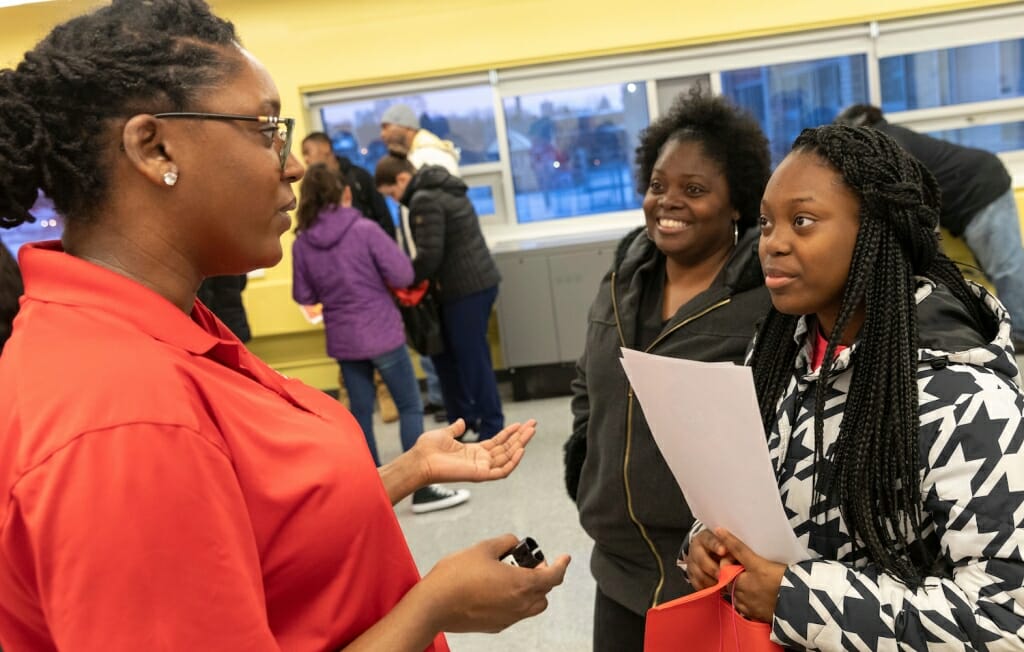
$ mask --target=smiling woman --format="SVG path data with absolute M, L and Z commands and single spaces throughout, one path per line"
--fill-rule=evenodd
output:
M 66 224 L 62 240 L 25 245 L 20 251 L 26 296 L 0 360 L 0 631 L 0 645 L 9 650 L 69 649 L 383 650 L 447 650 L 442 631 L 496 631 L 545 609 L 547 592 L 562 580 L 569 558 L 535 569 L 513 568 L 497 560 L 517 539 L 497 536 L 442 561 L 421 580 L 394 515 L 393 504 L 431 482 L 500 480 L 516 469 L 536 423 L 512 424 L 485 443 L 461 445 L 462 423 L 418 436 L 410 451 L 377 469 L 354 417 L 327 395 L 278 374 L 254 356 L 195 296 L 201 281 L 210 275 L 235 274 L 277 263 L 295 201 L 292 186 L 305 172 L 290 150 L 293 121 L 279 115 L 278 89 L 265 67 L 239 44 L 233 25 L 213 15 L 202 0 L 118 0 L 57 27 L 14 69 L 0 70 L 0 226 L 11 227 L 34 219 L 30 209 L 40 189 L 53 199 Z
M 619 362 L 621 346 L 700 361 L 741 362 L 756 326 L 769 305 L 755 251 L 758 202 L 769 174 L 768 144 L 755 121 L 723 99 L 697 94 L 678 97 L 671 110 L 642 133 L 637 155 L 639 173 L 636 186 L 643 195 L 645 226 L 625 238 L 591 308 L 585 347 L 573 386 L 573 433 L 566 445 L 566 476 L 569 493 L 577 499 L 581 523 L 595 542 L 591 569 L 597 582 L 593 649 L 621 652 L 644 649 L 644 612 L 653 605 L 678 597 L 692 590 L 674 563 L 680 543 L 693 522 L 688 506 L 652 438 L 642 410 L 635 404 Z

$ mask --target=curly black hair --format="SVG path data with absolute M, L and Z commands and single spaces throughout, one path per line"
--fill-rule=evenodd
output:
M 919 587 L 937 560 L 936 552 L 922 546 L 917 368 L 918 333 L 914 275 L 924 276 L 948 288 L 968 310 L 977 331 L 991 338 L 998 326 L 951 261 L 940 250 L 936 232 L 940 207 L 939 185 L 925 167 L 882 132 L 870 128 L 830 125 L 806 130 L 795 140 L 793 151 L 815 154 L 840 174 L 844 183 L 860 200 L 860 225 L 838 317 L 829 339 L 815 392 L 815 493 L 825 497 L 827 508 L 838 506 L 855 541 L 863 542 L 868 558 L 886 572 L 913 587 Z M 763 424 L 768 433 L 775 426 L 777 405 L 790 383 L 799 346 L 793 339 L 799 316 L 783 314 L 772 308 L 760 327 L 751 361 Z M 823 457 L 824 415 L 835 350 L 857 308 L 865 306 L 865 320 L 859 335 L 857 357 L 827 479 L 816 472 Z M 916 544 L 908 547 L 911 533 Z
M 88 221 L 108 192 L 109 180 L 104 159 L 107 149 L 113 146 L 112 128 L 132 115 L 147 112 L 194 110 L 193 104 L 201 92 L 227 77 L 240 66 L 240 61 L 225 54 L 225 49 L 238 41 L 232 24 L 213 15 L 203 0 L 116 0 L 110 5 L 57 26 L 27 54 L 17 68 L 0 70 L 0 168 L 0 226 L 10 228 L 34 219 L 29 212 L 40 188 L 52 199 L 58 212 L 69 220 Z
M 651 180 L 654 165 L 664 145 L 671 140 L 685 142 L 699 142 L 707 156 L 718 163 L 727 181 L 731 205 L 740 212 L 739 228 L 741 232 L 756 224 L 760 213 L 760 202 L 771 171 L 768 141 L 757 122 L 753 117 L 724 98 L 709 95 L 697 85 L 686 95 L 680 94 L 666 114 L 655 121 L 641 133 L 640 144 L 636 150 L 636 162 L 638 167 L 637 190 L 642 195 L 646 193 Z

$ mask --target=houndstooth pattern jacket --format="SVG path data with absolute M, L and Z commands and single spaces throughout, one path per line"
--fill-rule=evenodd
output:
M 784 506 L 797 537 L 811 552 L 812 560 L 790 565 L 783 577 L 773 623 L 773 641 L 790 648 L 820 650 L 1024 650 L 1024 397 L 1017 383 L 1017 369 L 1011 350 L 1009 316 L 998 301 L 979 287 L 973 288 L 1000 320 L 998 335 L 989 343 L 967 325 L 962 306 L 946 290 L 921 279 L 917 293 L 920 337 L 918 380 L 920 415 L 921 487 L 924 544 L 939 555 L 940 563 L 916 592 L 868 562 L 861 546 L 856 550 L 839 510 L 814 501 L 812 482 L 814 459 L 813 409 L 817 372 L 808 371 L 810 350 L 806 319 L 801 321 L 795 337 L 806 344 L 798 357 L 794 375 L 779 404 L 776 423 L 768 442 Z M 825 460 L 817 470 L 818 481 L 827 474 L 858 349 L 856 343 L 837 357 L 825 408 L 824 439 Z

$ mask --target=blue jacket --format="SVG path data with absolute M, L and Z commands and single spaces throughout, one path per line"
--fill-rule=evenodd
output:
M 337 207 L 323 210 L 312 226 L 298 234 L 293 245 L 293 299 L 303 305 L 322 303 L 328 355 L 339 360 L 365 360 L 391 351 L 406 343 L 401 315 L 388 288 L 411 286 L 414 276 L 411 261 L 378 224 L 365 218 L 354 208 Z

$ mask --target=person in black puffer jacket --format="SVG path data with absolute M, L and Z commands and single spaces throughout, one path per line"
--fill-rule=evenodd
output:
M 722 99 L 696 94 L 679 98 L 668 113 L 643 132 L 637 158 L 646 226 L 624 239 L 614 265 L 601 284 L 589 314 L 585 346 L 572 387 L 573 433 L 565 447 L 567 488 L 577 502 L 581 524 L 594 541 L 590 567 L 597 584 L 593 641 L 595 651 L 633 652 L 643 650 L 645 610 L 693 591 L 676 565 L 679 546 L 695 519 L 655 442 L 619 361 L 621 346 L 691 360 L 741 363 L 758 321 L 771 306 L 756 253 L 759 202 L 770 172 L 767 142 L 756 121 Z
M 428 165 L 418 171 L 407 159 L 389 154 L 379 161 L 375 174 L 375 181 L 379 191 L 392 197 L 408 208 L 409 229 L 417 252 L 413 261 L 416 284 L 428 279 L 441 305 L 441 323 L 445 349 L 441 354 L 431 357 L 440 378 L 449 421 L 462 417 L 468 428 L 477 432 L 481 440 L 489 439 L 505 426 L 487 339 L 488 321 L 497 295 L 500 275 L 483 237 L 476 212 L 468 197 L 466 184 L 443 167 Z

